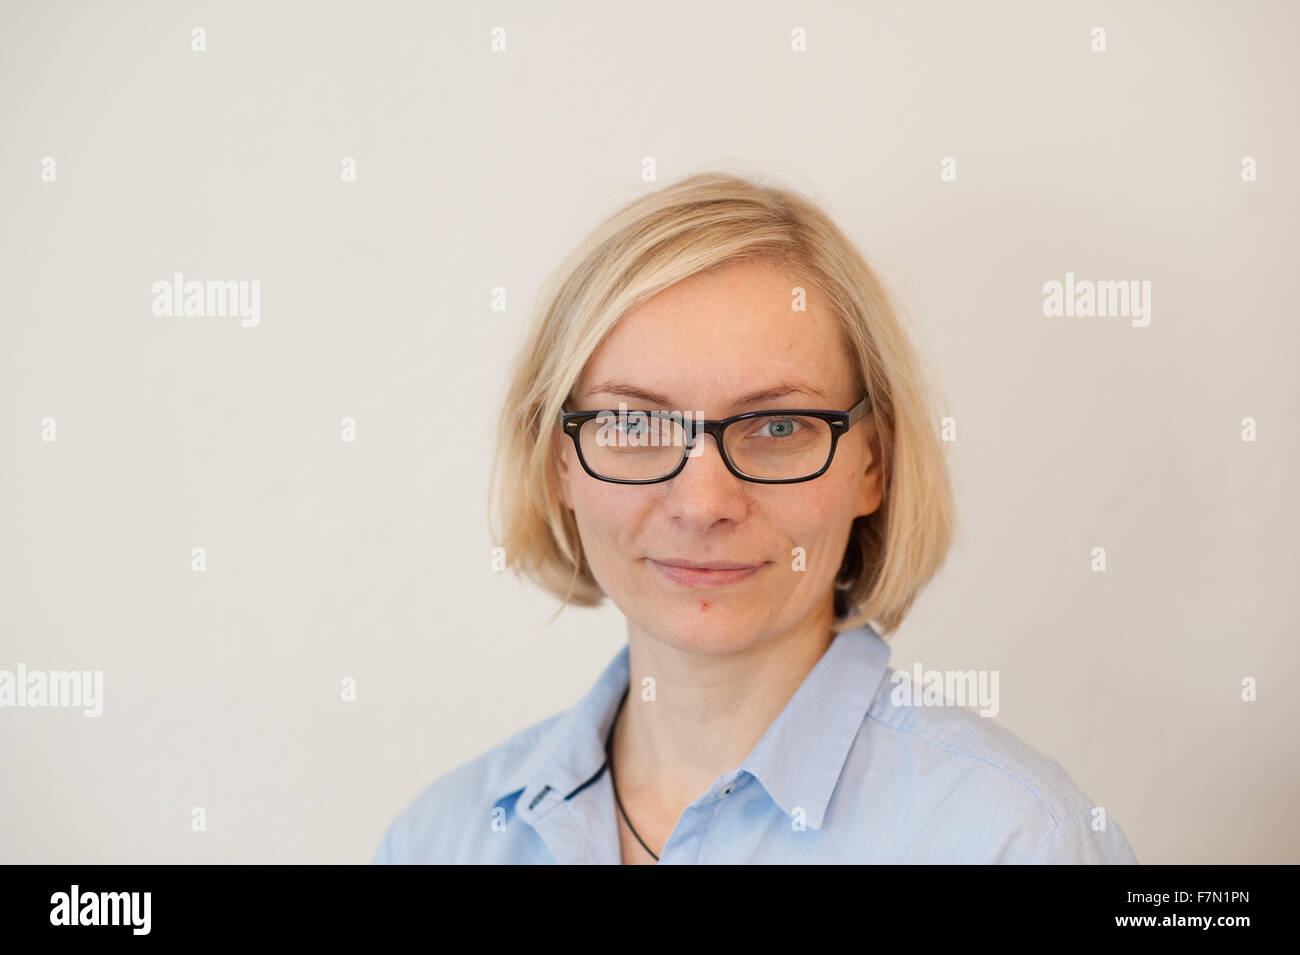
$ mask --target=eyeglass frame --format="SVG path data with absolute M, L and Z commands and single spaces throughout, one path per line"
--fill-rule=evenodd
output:
M 579 438 L 582 425 L 602 414 L 645 414 L 660 418 L 681 418 L 679 413 L 648 410 L 625 412 L 608 409 L 568 412 L 562 407 L 559 416 L 562 430 L 572 439 L 579 462 L 587 474 L 596 479 L 608 483 L 639 485 L 659 483 L 672 479 L 683 470 L 692 450 L 703 433 L 712 435 L 724 464 L 730 473 L 744 481 L 762 484 L 784 484 L 801 483 L 818 478 L 826 472 L 833 461 L 839 438 L 867 415 L 871 409 L 870 391 L 864 391 L 863 397 L 850 409 L 843 411 L 796 409 L 779 409 L 751 411 L 717 420 L 693 420 L 696 435 L 684 443 L 682 456 L 676 468 L 663 477 L 643 480 L 609 478 L 596 473 L 588 466 L 582 451 Z M 830 423 L 831 444 L 825 464 L 817 472 L 804 477 L 784 479 L 770 479 L 751 477 L 741 472 L 729 458 L 723 439 L 725 429 L 735 423 L 755 417 L 785 415 L 817 418 Z

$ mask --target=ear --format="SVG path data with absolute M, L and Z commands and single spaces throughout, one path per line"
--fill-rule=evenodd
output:
M 860 479 L 855 510 L 855 517 L 866 516 L 876 511 L 880 506 L 883 494 L 883 467 L 879 437 L 874 424 L 874 418 L 860 422 L 860 426 L 867 426 L 870 434 L 867 444 L 868 459 L 864 473 Z

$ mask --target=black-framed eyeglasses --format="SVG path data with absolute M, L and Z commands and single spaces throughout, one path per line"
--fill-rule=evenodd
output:
M 822 475 L 830 466 L 839 439 L 870 411 L 870 395 L 866 392 L 860 401 L 848 411 L 793 409 L 747 412 L 719 420 L 694 420 L 689 413 L 660 411 L 598 410 L 560 413 L 561 429 L 572 438 L 581 465 L 591 477 L 610 483 L 647 484 L 670 480 L 682 470 L 688 457 L 697 456 L 701 433 L 711 434 L 730 473 L 743 480 L 766 484 L 787 484 L 812 480 Z

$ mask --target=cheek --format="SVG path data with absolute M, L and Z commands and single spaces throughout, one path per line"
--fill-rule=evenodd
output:
M 851 507 L 851 474 L 833 468 L 815 480 L 801 484 L 774 487 L 785 492 L 775 497 L 767 510 L 774 520 L 782 521 L 793 530 L 797 529 L 812 536 L 823 536 L 832 531 Z
M 852 511 L 849 482 L 842 478 L 832 480 L 829 472 L 812 482 L 808 491 L 779 503 L 773 503 L 767 511 L 774 531 L 789 540 L 789 549 L 802 547 L 807 570 L 816 568 L 832 573 L 838 570 L 843 557 L 843 549 L 852 521 Z M 822 482 L 827 482 L 813 491 L 811 485 Z
M 593 550 L 598 545 L 604 547 L 633 539 L 637 528 L 643 520 L 644 512 L 653 505 L 634 493 L 628 493 L 632 489 L 593 480 L 584 474 L 574 480 L 571 486 L 574 499 L 575 516 L 581 530 Z
M 605 593 L 616 601 L 621 599 L 634 600 L 633 594 L 641 589 L 639 559 L 648 556 L 653 544 L 644 532 L 647 516 L 653 514 L 653 504 L 628 494 L 630 489 L 591 480 L 586 487 L 575 481 L 575 516 L 586 561 L 597 583 Z

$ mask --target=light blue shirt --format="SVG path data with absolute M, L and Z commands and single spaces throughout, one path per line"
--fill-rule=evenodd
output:
M 681 814 L 660 853 L 661 864 L 960 863 L 1137 863 L 1116 820 L 1080 791 L 1060 765 L 973 710 L 958 706 L 918 705 L 910 693 L 896 692 L 889 647 L 869 625 L 839 633 L 741 766 L 722 775 Z M 603 752 L 608 730 L 629 680 L 628 650 L 625 645 L 576 707 L 537 723 L 431 783 L 391 821 L 374 858 L 374 863 L 619 864 L 620 854 L 615 803 Z

